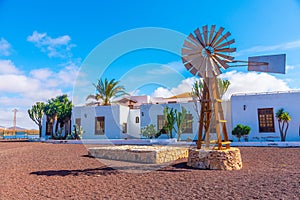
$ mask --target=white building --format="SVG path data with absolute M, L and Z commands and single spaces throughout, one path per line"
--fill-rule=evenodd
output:
M 181 140 L 188 140 L 186 139 L 196 140 L 198 132 L 198 122 L 199 118 L 195 108 L 195 104 L 189 96 L 185 95 L 178 95 L 177 97 L 165 98 L 159 98 L 151 99 L 147 96 L 141 96 L 119 99 L 119 104 L 115 104 L 111 106 L 74 106 L 72 113 L 72 125 L 77 124 L 81 126 L 84 130 L 83 139 L 110 139 L 141 138 L 141 129 L 146 126 L 151 124 L 155 125 L 157 131 L 161 131 L 163 124 L 163 109 L 167 106 L 181 111 L 181 107 L 185 107 L 188 112 L 188 119 L 193 119 L 185 124 L 186 129 L 181 136 Z M 236 137 L 232 136 L 231 131 L 238 124 L 247 125 L 251 127 L 251 131 L 248 137 L 249 141 L 280 141 L 280 135 L 277 120 L 274 115 L 278 109 L 283 108 L 288 111 L 292 119 L 289 125 L 286 141 L 300 141 L 300 108 L 298 105 L 300 98 L 300 90 L 291 92 L 273 93 L 245 94 L 237 94 L 232 96 L 230 101 L 224 101 L 222 104 L 225 117 L 227 121 L 227 128 L 230 140 L 237 141 Z M 168 138 L 167 134 L 163 134 L 158 138 Z M 176 131 L 173 131 L 172 136 L 177 139 Z M 43 135 L 45 135 L 46 128 L 43 127 Z
M 300 98 L 300 91 L 291 91 L 289 92 L 263 93 L 255 94 L 240 94 L 232 95 L 231 100 L 232 127 L 234 127 L 239 124 L 247 125 L 251 127 L 251 131 L 248 137 L 250 141 L 281 141 L 278 124 L 275 114 L 281 107 L 290 114 L 291 118 L 286 138 L 286 141 L 300 141 L 300 108 L 299 104 Z
M 74 107 L 72 117 L 73 123 L 75 123 L 83 128 L 84 132 L 82 139 L 111 139 L 134 138 L 140 138 L 140 113 L 139 109 L 133 109 L 127 106 L 125 106 L 118 104 L 108 106 L 86 106 Z

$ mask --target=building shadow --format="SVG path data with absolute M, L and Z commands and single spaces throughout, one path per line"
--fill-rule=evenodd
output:
M 105 176 L 115 174 L 119 173 L 118 172 L 118 171 L 112 168 L 108 167 L 101 167 L 99 168 L 91 168 L 80 170 L 53 170 L 39 171 L 31 172 L 30 175 L 45 176 L 77 176 L 84 175 L 89 176 L 98 175 Z
M 157 171 L 158 172 L 172 172 L 176 173 L 185 172 L 191 172 L 196 169 L 194 169 L 188 166 L 185 159 L 181 159 L 176 161 L 172 163 L 156 164 L 149 164 L 133 162 L 129 162 L 112 160 L 100 160 L 102 164 L 105 163 L 104 166 L 96 168 L 90 168 L 79 170 L 55 170 L 35 171 L 30 173 L 30 175 L 45 176 L 100 176 L 115 175 L 121 173 L 148 173 Z M 92 159 L 96 158 L 86 155 L 82 156 Z

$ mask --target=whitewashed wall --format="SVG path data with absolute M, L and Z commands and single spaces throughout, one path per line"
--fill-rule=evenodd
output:
M 45 114 L 44 113 L 42 120 L 42 132 L 41 137 L 44 139 L 48 139 L 48 136 L 46 136 L 46 126 L 47 118 Z
M 232 128 L 239 124 L 247 125 L 251 127 L 251 131 L 249 137 L 249 141 L 257 141 L 272 140 L 272 138 L 276 141 L 280 141 L 280 136 L 277 119 L 275 118 L 275 114 L 278 109 L 282 108 L 286 111 L 288 111 L 292 119 L 290 123 L 286 139 L 286 141 L 299 141 L 300 139 L 299 133 L 300 119 L 300 92 L 289 92 L 285 93 L 274 93 L 240 95 L 234 95 L 231 97 L 232 123 Z M 259 133 L 258 115 L 257 110 L 259 108 L 273 108 L 274 114 L 275 133 Z M 235 141 L 236 139 L 234 136 L 233 138 Z
M 127 130 L 129 138 L 140 138 L 141 136 L 140 123 L 141 119 L 140 118 L 140 109 L 131 109 L 129 110 L 128 123 L 127 121 L 128 126 L 128 130 Z M 136 119 L 138 116 L 139 122 L 137 123 L 136 124 Z
M 194 139 L 195 139 L 197 135 L 198 121 L 198 116 L 195 109 L 195 105 L 192 101 L 187 103 L 182 103 L 162 104 L 147 104 L 141 105 L 140 109 L 141 113 L 141 128 L 142 128 L 148 125 L 153 124 L 157 127 L 157 115 L 163 115 L 163 113 L 164 107 L 168 106 L 169 108 L 173 108 L 179 110 L 177 111 L 181 111 L 181 106 L 185 107 L 189 113 L 193 115 L 193 132 L 191 133 L 185 133 L 181 134 L 181 138 L 182 140 L 186 140 L 187 138 Z M 177 134 L 174 130 L 171 135 L 175 138 L 177 138 Z M 163 134 L 158 138 L 168 138 L 167 134 Z M 175 129 L 177 129 L 176 124 L 175 125 Z
M 81 118 L 81 125 L 84 131 L 83 139 L 117 139 L 125 137 L 122 132 L 122 127 L 123 121 L 127 122 L 126 121 L 128 117 L 128 108 L 123 106 L 117 105 L 110 106 L 102 106 L 88 107 L 90 106 L 74 107 L 73 109 L 73 113 L 72 120 L 75 125 L 75 118 Z M 100 116 L 105 116 L 105 135 L 95 135 L 95 118 Z M 122 106 L 122 113 L 121 111 Z
M 119 122 L 118 124 L 120 132 L 119 138 L 128 138 L 128 125 L 129 111 L 129 107 L 118 105 L 119 106 L 115 105 L 113 105 L 119 107 L 117 108 L 119 109 L 114 111 L 119 112 L 114 114 L 116 117 L 117 118 L 118 113 L 119 115 Z M 127 123 L 127 133 L 123 133 L 123 127 L 122 129 L 123 123 Z

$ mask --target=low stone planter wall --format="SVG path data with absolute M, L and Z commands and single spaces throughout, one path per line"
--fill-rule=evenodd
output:
M 238 148 L 231 148 L 233 147 L 229 148 L 231 149 L 221 150 L 204 149 L 190 148 L 189 151 L 188 161 L 187 165 L 194 168 L 202 169 L 206 169 L 227 170 L 238 170 L 242 168 L 242 161 L 240 151 Z
M 118 160 L 134 162 L 143 163 L 159 164 L 176 160 L 182 158 L 188 157 L 188 148 L 179 147 L 161 146 L 143 146 L 125 145 L 120 146 L 114 146 L 94 147 L 88 149 L 89 155 L 93 157 L 114 160 Z

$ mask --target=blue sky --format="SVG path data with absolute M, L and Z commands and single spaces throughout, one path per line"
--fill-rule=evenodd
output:
M 159 0 L 143 1 L 132 0 L 106 1 L 91 0 L 83 1 L 54 0 L 50 1 L 30 0 L 26 1 L 8 0 L 0 0 L 0 126 L 13 126 L 13 108 L 18 108 L 18 125 L 28 128 L 37 128 L 27 115 L 27 109 L 37 101 L 43 101 L 63 93 L 72 96 L 73 88 L 81 84 L 93 94 L 91 83 L 96 83 L 95 77 L 86 83 L 75 82 L 78 73 L 84 64 L 88 62 L 90 57 L 104 41 L 108 41 L 117 34 L 137 28 L 152 27 L 163 28 L 184 34 L 188 34 L 198 27 L 214 24 L 225 27 L 236 41 L 235 46 L 237 50 L 236 59 L 247 60 L 247 56 L 287 53 L 287 69 L 286 74 L 267 74 L 247 71 L 245 67 L 230 69 L 221 75 L 232 82 L 227 95 L 238 92 L 254 92 L 287 90 L 300 88 L 299 78 L 300 74 L 300 0 L 255 0 L 203 1 L 197 0 L 191 1 Z M 131 89 L 130 80 L 146 81 L 130 92 L 137 94 L 146 94 L 154 96 L 167 96 L 187 90 L 195 79 L 184 68 L 180 61 L 180 56 L 166 51 L 148 48 L 134 51 L 121 55 L 108 66 L 95 66 L 87 69 L 98 74 L 99 68 L 106 68 L 105 77 L 121 79 L 124 85 Z M 113 49 L 107 48 L 104 54 L 98 55 L 100 61 L 113 53 L 117 46 Z M 146 33 L 137 37 L 137 41 L 150 36 Z M 154 79 L 153 71 L 157 72 Z

